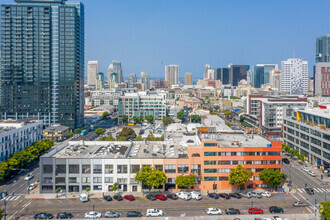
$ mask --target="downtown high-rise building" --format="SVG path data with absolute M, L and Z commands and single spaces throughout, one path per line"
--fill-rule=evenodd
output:
M 178 85 L 179 83 L 179 66 L 177 65 L 169 65 L 165 66 L 165 81 L 167 81 L 169 86 L 174 85 Z
M 111 78 L 111 74 L 114 73 L 118 74 L 117 75 L 117 82 L 115 83 L 120 83 L 124 81 L 123 79 L 123 75 L 122 71 L 121 62 L 113 60 L 111 64 L 109 65 L 108 70 L 108 79 Z
M 308 92 L 308 62 L 303 60 L 299 58 L 292 58 L 285 61 L 282 61 L 281 80 L 281 92 L 285 92 L 290 95 L 300 95 L 307 94 Z
M 230 65 L 229 68 L 230 72 L 229 73 L 229 84 L 234 85 L 232 86 L 237 86 L 240 81 L 244 79 L 245 80 L 247 80 L 247 72 L 249 71 L 250 67 L 249 65 Z
M 98 72 L 100 73 L 97 73 L 96 80 L 96 89 L 99 90 L 104 89 L 104 74 L 102 72 Z
M 316 63 L 314 67 L 313 80 L 314 95 L 321 96 L 325 96 L 329 97 L 330 95 L 330 42 L 330 34 L 324 36 L 316 39 Z
M 258 65 L 254 66 L 253 75 L 253 87 L 256 88 L 261 88 L 261 85 L 269 83 L 270 72 L 274 69 L 278 69 L 278 65 L 276 64 L 256 64 Z
M 270 73 L 269 80 L 269 82 L 271 86 L 271 88 L 276 89 L 278 91 L 280 91 L 281 77 L 281 71 L 277 69 L 273 69 Z
M 90 86 L 96 86 L 97 75 L 99 72 L 99 62 L 97 61 L 88 61 L 87 68 L 87 85 Z
M 84 101 L 84 5 L 79 2 L 74 2 L 63 0 L 15 0 L 16 4 L 1 4 L 1 49 L 0 80 L 1 84 L 0 91 L 0 118 L 9 119 L 36 118 L 43 121 L 46 126 L 59 123 L 72 128 L 81 127 L 84 123 L 83 111 Z
M 135 73 L 131 73 L 128 77 L 128 82 L 127 87 L 130 88 L 134 88 L 134 83 L 138 82 L 137 81 L 137 78 Z
M 186 72 L 185 75 L 185 85 L 192 85 L 192 73 L 190 72 Z
M 317 38 L 316 43 L 316 63 L 319 62 L 330 62 L 330 34 Z
M 223 85 L 229 84 L 229 68 L 215 68 L 214 71 L 214 79 L 217 80 L 221 80 L 221 81 Z
M 141 82 L 144 86 L 144 90 L 146 91 L 150 89 L 150 78 L 149 74 L 145 71 L 142 71 L 141 74 Z

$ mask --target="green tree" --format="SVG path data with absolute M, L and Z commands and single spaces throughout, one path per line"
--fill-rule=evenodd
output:
M 104 134 L 105 132 L 103 128 L 98 128 L 95 130 L 95 134 L 100 135 Z
M 184 113 L 181 111 L 177 113 L 177 118 L 182 121 L 183 121 L 184 117 Z
M 197 182 L 196 180 L 196 176 L 194 174 L 186 175 L 182 174 L 182 175 L 176 177 L 175 182 L 176 185 L 180 188 L 184 188 L 189 189 L 194 186 Z
M 117 138 L 117 140 L 120 139 L 121 141 L 125 141 L 133 139 L 135 139 L 136 135 L 133 129 L 129 127 L 124 127 Z
M 193 115 L 190 115 L 190 118 L 192 122 L 200 122 L 200 121 L 202 117 L 199 115 L 195 115 L 197 114 Z
M 104 118 L 108 118 L 106 117 L 110 116 L 110 113 L 105 111 L 104 113 L 103 111 L 102 117 Z
M 140 135 L 136 137 L 135 140 L 136 141 L 143 141 L 143 139 L 141 135 Z
M 58 197 L 58 193 L 63 189 L 60 187 L 58 187 L 55 192 L 56 192 L 56 197 Z
M 3 210 L 1 208 L 0 210 L 0 220 L 2 220 L 3 214 Z
M 163 121 L 163 125 L 166 127 L 170 124 L 176 122 L 170 117 L 165 117 L 161 120 Z
M 98 140 L 101 141 L 114 141 L 115 140 L 112 135 L 113 134 L 108 134 L 110 135 L 106 137 L 102 137 Z
M 155 137 L 152 132 L 150 132 L 145 140 L 146 141 L 155 141 Z
M 149 115 L 144 118 L 151 124 L 154 122 L 154 116 L 153 115 Z
M 284 181 L 283 176 L 283 175 L 279 170 L 269 169 L 265 169 L 260 172 L 260 179 L 266 182 L 269 187 L 277 189 L 278 185 L 282 183 Z
M 245 115 L 240 115 L 240 121 L 241 123 L 244 122 L 245 117 L 243 116 Z
M 86 192 L 88 193 L 88 197 L 89 197 L 89 193 L 91 189 L 90 187 L 86 187 Z
M 330 219 L 330 201 L 325 201 L 327 202 L 320 202 L 319 207 L 320 213 L 322 218 L 325 218 Z
M 128 121 L 128 116 L 127 115 L 123 115 L 122 118 L 123 123 L 127 123 Z
M 252 177 L 253 173 L 251 170 L 248 170 L 242 167 L 242 165 L 238 165 L 237 167 L 230 170 L 229 179 L 229 184 L 242 188 L 248 180 Z
M 68 138 L 69 138 L 73 136 L 75 134 L 73 132 L 69 132 L 65 135 L 67 139 Z
M 112 187 L 112 189 L 111 187 L 112 191 L 116 192 L 119 188 L 119 183 L 117 182 L 115 182 Z
M 153 167 L 147 166 L 146 166 L 138 172 L 136 174 L 135 178 L 134 178 L 136 182 L 141 183 L 147 186 L 148 186 L 149 191 L 154 187 L 158 188 L 160 186 L 164 185 L 167 179 L 166 175 L 164 172 L 157 169 Z
M 141 116 L 137 117 L 139 116 L 135 116 L 134 115 L 133 120 L 136 124 L 141 124 L 144 120 L 145 119 Z

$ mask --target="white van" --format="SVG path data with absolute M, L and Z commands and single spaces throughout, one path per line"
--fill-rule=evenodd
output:
M 188 192 L 179 192 L 175 194 L 179 197 L 178 198 L 185 200 L 190 200 L 191 198 L 191 194 Z
M 84 194 L 80 194 L 80 201 L 83 202 L 87 202 L 89 200 L 87 194 L 83 193 Z
M 202 198 L 202 196 L 200 192 L 193 191 L 189 194 L 191 194 L 191 198 L 197 200 L 201 200 Z

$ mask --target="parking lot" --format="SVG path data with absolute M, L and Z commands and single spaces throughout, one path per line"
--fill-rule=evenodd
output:
M 42 212 L 46 212 L 55 215 L 59 212 L 68 212 L 73 214 L 75 218 L 84 218 L 84 214 L 89 211 L 95 210 L 103 214 L 109 210 L 119 212 L 122 216 L 126 216 L 127 212 L 131 210 L 140 211 L 144 217 L 147 208 L 153 208 L 160 209 L 164 212 L 164 216 L 171 216 L 175 217 L 184 216 L 206 216 L 206 209 L 210 207 L 220 208 L 223 213 L 225 209 L 232 208 L 239 209 L 242 216 L 248 214 L 248 208 L 255 207 L 263 209 L 265 215 L 269 214 L 269 206 L 278 206 L 284 209 L 284 214 L 294 214 L 313 213 L 313 209 L 310 207 L 293 207 L 293 202 L 297 200 L 292 195 L 284 194 L 275 194 L 270 198 L 253 198 L 249 199 L 245 198 L 239 199 L 232 198 L 228 200 L 221 198 L 216 200 L 205 196 L 199 201 L 193 200 L 185 201 L 180 199 L 176 200 L 170 200 L 162 201 L 160 200 L 150 201 L 143 197 L 138 197 L 133 201 L 124 200 L 120 201 L 113 200 L 108 202 L 101 198 L 93 198 L 88 202 L 84 203 L 80 202 L 78 198 L 74 199 L 56 199 L 34 200 L 22 200 L 19 205 L 15 204 L 17 201 L 8 202 L 7 211 L 9 217 L 20 216 L 23 218 L 33 218 L 34 214 Z M 21 209 L 16 209 L 19 207 L 24 207 Z

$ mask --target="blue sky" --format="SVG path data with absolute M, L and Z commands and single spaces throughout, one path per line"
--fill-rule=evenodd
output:
M 230 1 L 219 0 L 81 0 L 85 4 L 86 22 L 86 65 L 88 60 L 100 60 L 100 71 L 105 72 L 113 59 L 121 61 L 125 78 L 130 73 L 136 73 L 139 77 L 141 71 L 145 70 L 153 77 L 164 77 L 164 71 L 159 59 L 165 64 L 179 64 L 180 77 L 184 76 L 184 72 L 192 72 L 194 78 L 201 77 L 204 69 L 204 64 L 210 64 L 212 68 L 219 67 L 224 67 L 230 63 L 254 65 L 260 63 L 274 63 L 279 64 L 283 60 L 295 56 L 308 61 L 311 75 L 315 54 L 315 38 L 330 33 L 330 1 L 326 0 L 234 0 Z M 1 0 L 7 3 L 14 0 Z

